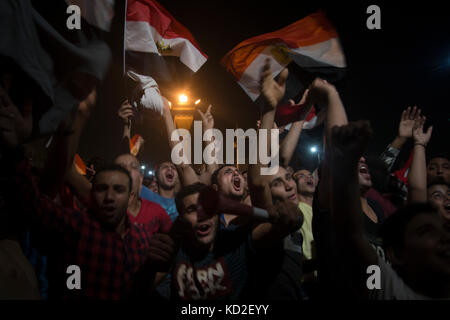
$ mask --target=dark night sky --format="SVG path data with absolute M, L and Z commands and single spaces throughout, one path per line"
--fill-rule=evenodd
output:
M 371 145 L 371 153 L 378 153 L 394 138 L 400 115 L 403 109 L 410 105 L 420 106 L 434 128 L 431 145 L 448 149 L 450 85 L 450 21 L 448 12 L 442 3 L 437 4 L 427 1 L 425 7 L 417 2 L 408 2 L 394 5 L 387 2 L 359 1 L 357 5 L 337 0 L 332 5 L 321 1 L 295 1 L 280 0 L 271 2 L 227 1 L 180 1 L 169 0 L 160 2 L 175 18 L 190 30 L 209 59 L 203 67 L 192 77 L 191 92 L 202 99 L 203 104 L 212 104 L 217 127 L 221 129 L 239 127 L 244 129 L 254 126 L 258 114 L 245 93 L 219 63 L 220 59 L 239 42 L 248 38 L 279 29 L 319 9 L 323 9 L 338 31 L 346 57 L 348 68 L 346 77 L 339 89 L 350 120 L 370 119 L 376 135 Z M 80 154 L 86 158 L 97 155 L 107 158 L 114 156 L 116 141 L 120 140 L 121 128 L 116 113 L 122 99 L 121 71 L 121 52 L 117 52 L 111 72 L 101 91 L 100 105 L 95 111 L 83 136 L 80 146 Z M 151 121 L 139 132 L 147 139 L 142 160 L 154 165 L 168 156 L 167 140 L 161 121 Z M 381 30 L 367 30 L 366 25 L 366 9 L 372 3 L 381 7 Z M 114 42 L 119 49 L 122 38 L 120 25 L 117 21 L 114 33 Z

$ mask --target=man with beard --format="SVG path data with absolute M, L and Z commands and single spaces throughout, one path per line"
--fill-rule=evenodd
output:
M 141 197 L 148 200 L 155 202 L 161 205 L 166 211 L 170 217 L 173 222 L 178 215 L 175 203 L 175 196 L 177 185 L 179 183 L 178 174 L 177 170 L 175 166 L 172 162 L 163 162 L 156 170 L 155 176 L 157 180 L 158 188 L 158 193 L 154 193 L 148 188 L 144 186 L 142 188 Z
M 211 178 L 211 184 L 214 189 L 219 192 L 223 195 L 229 198 L 240 202 L 244 201 L 246 183 L 244 178 L 240 172 L 236 167 L 227 165 L 219 168 L 214 172 Z M 230 226 L 230 222 L 237 216 L 227 213 L 223 213 L 221 218 L 221 222 L 224 227 Z

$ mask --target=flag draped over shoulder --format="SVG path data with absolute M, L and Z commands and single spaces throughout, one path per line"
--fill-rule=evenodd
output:
M 208 58 L 202 51 L 189 30 L 181 24 L 164 8 L 157 1 L 149 0 L 128 0 L 126 12 L 125 57 L 126 68 L 142 75 L 150 76 L 163 88 L 170 87 L 182 84 L 189 76 L 198 71 Z
M 277 77 L 284 68 L 289 68 L 289 74 L 286 84 L 286 93 L 281 104 L 286 104 L 289 99 L 293 99 L 297 102 L 301 97 L 304 91 L 316 76 L 332 82 L 339 80 L 343 75 L 346 65 L 345 58 L 339 40 L 338 35 L 332 24 L 328 21 L 323 12 L 319 11 L 293 23 L 277 31 L 250 38 L 238 44 L 222 58 L 221 63 L 234 78 L 252 100 L 258 104 L 260 93 L 259 85 L 261 70 L 267 58 L 271 63 L 272 76 Z

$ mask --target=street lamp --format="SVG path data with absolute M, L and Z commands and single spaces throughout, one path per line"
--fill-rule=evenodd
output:
M 197 105 L 199 105 L 201 101 L 200 99 L 195 100 L 191 97 L 189 97 L 187 93 L 182 92 L 178 94 L 176 101 L 171 107 L 173 113 L 173 117 L 175 124 L 177 128 L 182 128 L 190 130 L 194 119 L 194 113 Z

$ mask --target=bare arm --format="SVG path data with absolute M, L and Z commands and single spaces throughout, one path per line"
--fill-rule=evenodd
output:
M 164 106 L 163 111 L 163 119 L 165 124 L 170 150 L 173 150 L 174 148 L 179 142 L 175 141 L 172 141 L 172 135 L 177 133 L 174 133 L 176 129 L 175 124 L 172 117 L 169 103 L 167 99 L 163 97 Z M 179 173 L 180 178 L 183 185 L 189 185 L 194 183 L 199 182 L 199 178 L 195 171 L 191 165 L 184 162 L 179 164 L 175 164 Z M 185 146 L 185 150 L 190 150 L 190 145 Z
M 265 112 L 261 120 L 261 124 L 259 130 L 267 130 L 268 132 L 274 127 L 275 109 L 283 97 L 285 93 L 288 70 L 284 69 L 281 73 L 277 81 L 274 80 L 270 66 L 270 61 L 267 60 L 262 70 L 260 82 L 261 93 L 265 102 L 266 108 Z M 268 186 L 268 176 L 261 176 L 261 169 L 267 165 L 262 165 L 258 160 L 257 164 L 249 164 L 248 177 L 249 189 L 252 203 L 256 206 L 267 207 L 272 204 L 269 187 Z M 268 134 L 267 145 L 268 154 L 272 153 L 271 147 L 270 134 Z
M 208 131 L 206 130 L 214 129 L 214 118 L 211 112 L 212 105 L 209 105 L 207 110 L 204 114 L 201 110 L 198 110 L 199 113 L 202 119 L 203 129 L 204 132 Z M 219 166 L 216 162 L 212 162 L 214 163 L 208 164 L 206 165 L 206 169 L 199 177 L 200 181 L 208 185 L 211 184 L 211 177 L 213 173 L 217 170 Z M 211 141 L 207 141 L 204 146 L 204 148 L 208 147 L 211 143 L 215 143 L 212 139 Z M 213 153 L 212 155 L 215 159 L 216 155 L 217 154 Z
M 414 145 L 410 171 L 408 174 L 408 202 L 427 202 L 427 190 L 426 157 L 425 148 L 431 136 L 432 130 L 431 125 L 426 132 L 423 132 L 423 126 L 426 118 L 421 118 L 417 123 L 413 130 Z
M 366 277 L 366 270 L 368 265 L 375 265 L 379 262 L 376 252 L 368 241 L 364 236 L 363 231 L 362 209 L 359 195 L 358 180 L 358 162 L 367 145 L 368 141 L 372 134 L 370 124 L 366 121 L 359 121 L 343 126 L 333 128 L 331 133 L 329 151 L 330 149 L 331 199 L 331 207 L 337 240 L 340 245 L 340 249 L 348 252 L 348 267 L 353 269 L 354 278 L 361 289 L 368 290 L 365 285 Z
M 252 234 L 252 238 L 253 244 L 256 249 L 271 247 L 275 243 L 285 238 L 289 234 L 297 230 L 301 227 L 303 220 L 302 214 L 297 205 L 287 201 L 279 201 L 275 204 L 268 207 L 269 216 L 270 222 L 260 224 L 253 229 Z
M 321 79 L 315 79 L 311 85 L 307 100 L 311 99 L 313 103 L 318 105 L 326 109 L 326 117 L 324 137 L 324 160 L 322 164 L 321 181 L 318 187 L 318 197 L 319 207 L 322 209 L 328 209 L 330 202 L 330 175 L 329 170 L 330 162 L 329 157 L 328 140 L 331 130 L 334 126 L 339 126 L 346 125 L 348 122 L 347 116 L 342 102 L 337 91 L 333 85 Z
M 47 178 L 40 185 L 44 192 L 51 194 L 55 194 L 66 180 L 70 186 L 73 176 L 71 173 L 75 154 L 78 148 L 80 138 L 84 127 L 89 118 L 92 109 L 96 102 L 96 90 L 94 89 L 85 100 L 80 103 L 78 107 L 59 127 L 60 134 L 55 135 L 50 149 L 43 176 Z M 75 188 L 76 192 L 82 194 L 82 191 L 78 192 Z

